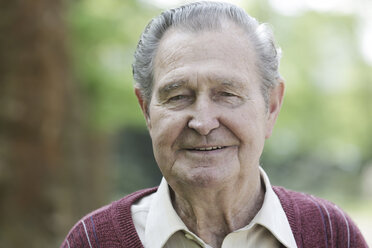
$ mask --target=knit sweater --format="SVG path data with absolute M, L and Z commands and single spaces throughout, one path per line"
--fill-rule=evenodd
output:
M 287 216 L 291 228 L 297 244 L 298 248 L 329 247 L 346 248 L 363 248 L 368 247 L 359 230 L 350 218 L 335 205 L 327 201 L 307 194 L 291 191 L 284 188 L 274 186 L 273 188 L 278 197 Z M 131 205 L 138 200 L 145 196 L 155 192 L 157 188 L 151 188 L 135 192 L 121 199 L 95 211 L 82 218 L 71 230 L 62 244 L 60 248 L 81 248 L 85 247 L 92 248 L 139 248 L 143 247 L 139 237 L 136 232 L 131 213 Z

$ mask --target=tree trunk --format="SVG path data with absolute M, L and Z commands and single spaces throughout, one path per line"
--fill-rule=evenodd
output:
M 79 115 L 78 106 L 79 95 L 76 86 L 72 83 L 66 46 L 66 30 L 63 19 L 64 9 L 63 0 L 10 0 L 0 0 L 0 7 L 0 247 L 53 247 L 60 238 L 60 231 L 66 232 L 66 225 L 71 225 L 71 220 L 85 211 L 92 202 L 101 202 L 103 193 L 95 198 L 89 197 L 77 199 L 82 195 L 91 194 L 94 178 L 103 171 L 96 166 L 86 172 L 90 162 L 102 153 L 103 148 L 89 154 L 87 153 L 95 148 L 83 149 L 80 154 L 80 148 L 86 144 L 82 130 L 82 119 Z M 81 159 L 81 154 L 86 155 L 85 159 Z M 98 185 L 103 180 L 98 180 Z

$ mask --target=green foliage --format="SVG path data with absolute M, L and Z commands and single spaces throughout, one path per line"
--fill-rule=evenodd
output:
M 325 186 L 329 188 L 333 186 L 339 191 L 352 193 L 359 192 L 358 173 L 365 164 L 372 159 L 371 151 L 372 145 L 368 135 L 372 122 L 372 95 L 371 86 L 365 82 L 371 81 L 372 76 L 370 68 L 362 58 L 356 37 L 357 22 L 355 16 L 325 13 L 307 12 L 300 16 L 290 17 L 275 15 L 270 19 L 275 19 L 274 31 L 283 51 L 283 57 L 281 67 L 281 72 L 286 81 L 287 87 L 285 101 L 273 137 L 268 141 L 262 162 L 273 173 L 275 182 L 297 189 L 315 191 L 324 191 Z M 300 177 L 296 175 L 307 175 Z
M 157 13 L 155 9 L 148 8 L 134 1 L 96 0 L 97 1 L 81 0 L 82 1 L 71 2 L 69 8 L 68 22 L 70 28 L 71 46 L 75 76 L 85 95 L 89 104 L 85 108 L 89 110 L 88 117 L 92 127 L 101 130 L 112 132 L 125 125 L 143 125 L 144 121 L 133 92 L 133 81 L 131 71 L 131 64 L 135 47 L 141 32 L 149 19 Z

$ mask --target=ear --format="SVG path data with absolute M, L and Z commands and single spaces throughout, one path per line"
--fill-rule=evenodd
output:
M 135 87 L 135 94 L 137 98 L 138 102 L 140 106 L 146 121 L 147 126 L 150 130 L 151 126 L 150 117 L 148 111 L 148 105 L 147 101 L 143 98 L 142 94 L 139 88 Z
M 271 135 L 276 121 L 282 105 L 285 87 L 285 84 L 283 79 L 278 79 L 279 83 L 272 89 L 271 89 L 269 98 L 268 107 L 268 114 L 266 128 L 265 138 L 268 139 Z

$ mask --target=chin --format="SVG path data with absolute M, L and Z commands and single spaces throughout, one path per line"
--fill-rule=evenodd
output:
M 223 173 L 222 174 L 215 170 L 209 170 L 209 167 L 208 169 L 200 168 L 197 172 L 191 173 L 189 171 L 188 175 L 185 175 L 182 180 L 181 180 L 183 184 L 187 184 L 189 186 L 203 188 L 208 188 L 212 187 L 217 188 L 229 182 L 231 182 L 232 177 L 231 175 L 227 175 Z

